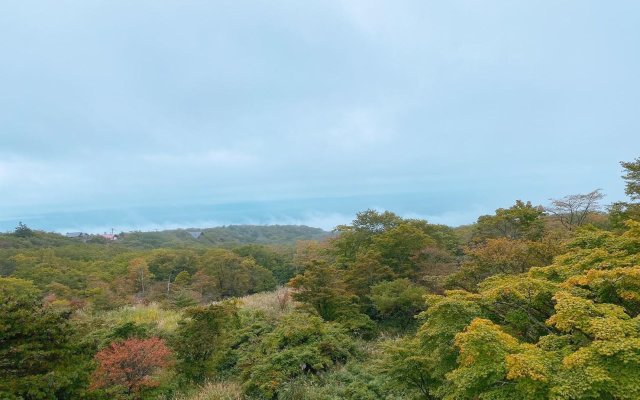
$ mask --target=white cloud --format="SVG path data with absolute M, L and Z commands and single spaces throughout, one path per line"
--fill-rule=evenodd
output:
M 395 36 L 406 31 L 411 26 L 417 22 L 416 12 L 412 12 L 413 7 L 405 2 L 388 2 L 380 0 L 339 0 L 337 3 L 343 14 L 352 24 L 362 32 L 368 35 L 376 37 L 386 36 L 387 39 Z
M 44 205 L 46 209 L 53 208 L 61 204 L 75 205 L 88 201 L 95 194 L 105 190 L 103 183 L 92 175 L 94 168 L 90 162 L 78 160 L 35 160 L 23 157 L 12 157 L 0 161 L 0 207 L 0 216 L 5 215 L 12 210 L 22 211 L 21 210 L 37 208 L 41 211 Z M 109 165 L 103 166 L 97 161 L 93 161 L 99 169 L 108 169 Z
M 267 223 L 271 225 L 303 225 L 321 228 L 328 231 L 333 230 L 336 226 L 349 223 L 353 220 L 354 216 L 337 212 L 333 213 L 310 212 L 298 217 L 273 217 L 267 220 Z
M 545 198 L 602 186 L 613 199 L 623 197 L 618 161 L 632 159 L 640 145 L 636 105 L 640 87 L 636 72 L 640 59 L 632 51 L 637 7 L 576 7 L 577 2 L 564 2 L 553 14 L 536 2 L 516 2 L 340 0 L 312 3 L 287 0 L 260 4 L 199 2 L 185 6 L 175 1 L 158 2 L 151 15 L 145 3 L 114 1 L 99 5 L 25 7 L 16 2 L 3 13 L 7 34 L 0 36 L 0 50 L 7 62 L 0 63 L 0 213 L 35 213 L 50 209 L 195 203 L 418 192 L 441 193 L 451 211 L 456 209 L 453 194 L 472 203 L 480 192 L 494 208 L 518 198 Z M 324 227 L 343 221 L 343 215 L 308 215 Z M 434 221 L 469 221 L 475 218 L 455 213 L 428 218 Z M 442 209 L 416 203 L 403 209 L 436 214 Z M 348 212 L 340 203 L 329 211 Z
M 226 149 L 212 149 L 200 152 L 174 153 L 156 153 L 143 155 L 141 158 L 145 161 L 156 163 L 173 165 L 202 166 L 212 165 L 224 167 L 237 167 L 254 165 L 259 160 L 256 156 L 244 152 Z
M 457 226 L 470 224 L 476 222 L 477 218 L 482 215 L 493 214 L 494 210 L 490 207 L 483 206 L 475 204 L 470 204 L 465 210 L 447 211 L 439 214 L 429 215 L 414 213 L 406 213 L 402 215 L 405 218 L 423 219 L 433 224 L 441 224 L 451 226 Z
M 339 147 L 343 147 L 349 149 L 355 149 L 363 145 L 367 146 L 371 145 L 382 144 L 390 139 L 390 131 L 386 126 L 386 122 L 382 120 L 382 112 L 377 113 L 372 110 L 364 108 L 355 108 L 343 114 L 338 126 L 329 130 L 327 134 L 333 142 Z
M 24 158 L 14 158 L 4 160 L 0 160 L 0 185 L 16 185 L 19 187 L 26 187 L 33 186 L 43 188 L 56 187 L 61 183 L 78 183 L 82 180 L 79 174 L 74 173 L 70 165 L 62 164 L 56 164 L 49 162 L 31 160 Z

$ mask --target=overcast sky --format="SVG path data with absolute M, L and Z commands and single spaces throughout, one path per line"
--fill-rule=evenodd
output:
M 512 204 L 516 198 L 543 204 L 548 198 L 603 188 L 609 202 L 624 198 L 619 161 L 640 157 L 640 1 L 378 1 L 374 0 L 204 1 L 50 1 L 6 0 L 0 6 L 0 229 L 30 218 L 45 229 L 90 228 L 92 217 L 106 209 L 147 210 L 137 222 L 101 220 L 100 224 L 136 227 L 225 222 L 305 222 L 326 228 L 350 218 L 355 211 L 374 206 L 450 224 L 471 223 L 481 213 Z M 163 217 L 166 207 L 200 211 Z M 252 209 L 250 219 L 242 216 L 243 207 Z

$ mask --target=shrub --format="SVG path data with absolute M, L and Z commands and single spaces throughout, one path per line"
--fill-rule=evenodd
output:
M 243 398 L 242 389 L 240 385 L 234 382 L 208 382 L 197 390 L 196 392 L 190 395 L 177 398 L 174 400 L 242 400 Z
M 241 363 L 244 369 L 243 374 L 245 390 L 250 394 L 270 398 L 275 397 L 290 380 L 302 376 L 313 376 L 329 370 L 335 366 L 342 364 L 356 354 L 356 350 L 354 342 L 338 324 L 325 322 L 319 317 L 303 313 L 296 312 L 284 317 L 280 324 L 271 332 L 267 334 L 257 347 L 257 351 L 245 355 Z

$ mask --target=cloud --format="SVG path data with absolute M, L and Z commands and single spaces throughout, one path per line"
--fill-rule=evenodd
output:
M 442 224 L 450 226 L 457 226 L 471 224 L 475 222 L 480 215 L 490 215 L 494 213 L 495 209 L 490 206 L 483 206 L 475 204 L 469 204 L 465 210 L 448 211 L 438 214 L 427 215 L 418 213 L 407 213 L 402 216 L 408 218 L 423 219 L 434 224 Z
M 368 147 L 383 145 L 391 140 L 391 133 L 387 126 L 387 122 L 383 121 L 381 113 L 374 109 L 359 108 L 355 108 L 342 113 L 338 126 L 333 128 L 329 128 L 326 134 L 331 142 L 335 147 L 357 152 Z
M 618 161 L 636 158 L 640 142 L 636 105 L 640 103 L 640 55 L 629 51 L 639 33 L 640 2 L 617 6 L 569 1 L 555 4 L 553 14 L 540 2 L 407 1 L 355 0 L 250 2 L 111 2 L 13 2 L 0 13 L 0 87 L 4 88 L 0 101 L 0 216 L 38 214 L 51 209 L 74 210 L 161 204 L 189 204 L 399 194 L 384 207 L 438 218 L 448 212 L 451 222 L 473 220 L 472 216 L 458 214 L 471 203 L 492 209 L 512 203 L 515 198 L 542 199 L 602 187 L 612 200 L 624 198 Z M 371 202 L 348 205 L 336 201 L 329 210 L 318 200 L 305 209 L 310 221 L 340 221 Z M 403 200 L 405 193 L 438 194 L 443 200 L 436 205 Z M 266 208 L 264 217 L 303 219 L 290 209 L 275 214 Z
M 418 15 L 422 15 L 415 10 L 423 8 L 420 2 L 408 1 L 390 3 L 382 0 L 340 0 L 335 3 L 348 21 L 362 33 L 378 40 L 397 39 L 403 35 L 408 33 L 413 29 L 417 28 L 416 24 L 420 22 Z M 412 43 L 410 39 L 407 43 Z
M 213 149 L 200 152 L 174 153 L 158 153 L 142 155 L 141 159 L 147 162 L 161 164 L 166 164 L 172 166 L 180 165 L 194 167 L 199 166 L 203 167 L 208 166 L 239 167 L 249 167 L 256 164 L 259 160 L 255 155 L 244 152 L 225 149 Z
M 0 212 L 0 217 L 7 213 L 20 211 L 32 207 L 36 208 L 43 204 L 59 204 L 67 202 L 76 202 L 80 199 L 86 200 L 86 191 L 92 191 L 94 188 L 90 179 L 83 170 L 72 163 L 64 162 L 45 162 L 19 157 L 14 157 L 9 159 L 0 160 L 0 204 L 5 212 Z
M 275 225 L 275 224 L 282 225 L 303 225 L 321 228 L 329 232 L 339 225 L 350 223 L 354 218 L 354 216 L 337 212 L 328 213 L 314 212 L 309 212 L 297 217 L 271 217 L 266 220 L 268 224 Z M 258 223 L 265 223 L 263 220 Z
M 55 188 L 62 184 L 79 184 L 84 181 L 81 175 L 75 172 L 71 164 L 63 163 L 53 164 L 49 162 L 45 162 L 18 157 L 5 160 L 0 160 L 0 187 L 17 190 L 24 187 Z

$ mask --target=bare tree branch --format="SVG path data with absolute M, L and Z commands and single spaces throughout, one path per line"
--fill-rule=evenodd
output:
M 550 199 L 551 205 L 544 210 L 555 216 L 558 221 L 567 229 L 571 231 L 585 223 L 586 219 L 590 213 L 600 210 L 601 206 L 598 202 L 603 199 L 605 195 L 601 192 L 600 188 L 586 194 L 581 194 L 569 195 L 559 199 Z

